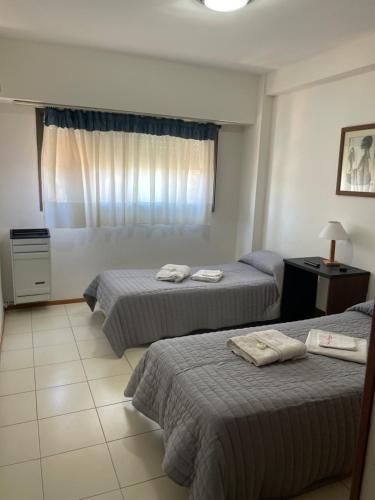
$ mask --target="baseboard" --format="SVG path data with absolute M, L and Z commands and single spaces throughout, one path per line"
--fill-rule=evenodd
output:
M 73 299 L 68 299 L 56 300 L 40 302 L 27 303 L 23 304 L 12 304 L 7 307 L 6 310 L 21 309 L 40 306 L 38 307 L 53 305 L 69 304 L 76 303 L 85 302 L 85 298 L 75 298 Z

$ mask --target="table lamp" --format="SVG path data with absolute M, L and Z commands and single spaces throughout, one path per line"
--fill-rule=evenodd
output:
M 319 236 L 320 238 L 330 240 L 331 242 L 330 253 L 330 257 L 328 260 L 326 259 L 323 260 L 324 264 L 328 266 L 338 266 L 341 264 L 335 260 L 335 256 L 336 242 L 338 240 L 348 240 L 348 235 L 340 222 L 336 221 L 329 221 L 327 225 L 324 227 Z

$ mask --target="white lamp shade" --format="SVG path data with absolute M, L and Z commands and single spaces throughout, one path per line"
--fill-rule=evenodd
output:
M 323 229 L 320 234 L 319 237 L 323 239 L 332 240 L 346 240 L 348 239 L 348 235 L 340 222 L 336 221 L 330 221 Z

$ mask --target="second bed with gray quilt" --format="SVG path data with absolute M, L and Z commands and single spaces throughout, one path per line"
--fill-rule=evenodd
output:
M 121 358 L 126 348 L 156 341 L 163 338 L 181 336 L 199 330 L 209 330 L 270 320 L 278 318 L 280 307 L 283 261 L 280 256 L 271 252 L 260 251 L 251 253 L 243 257 L 241 262 L 235 262 L 219 266 L 224 273 L 223 279 L 216 283 L 205 283 L 187 279 L 181 283 L 159 281 L 155 279 L 156 269 L 106 271 L 98 275 L 85 291 L 84 296 L 92 310 L 98 301 L 106 316 L 103 329 L 115 353 Z
M 348 474 L 351 470 L 356 442 L 365 369 L 365 365 L 312 354 L 303 359 L 266 366 L 259 368 L 234 355 L 226 346 L 226 341 L 232 336 L 253 331 L 248 329 L 211 333 L 176 339 L 162 340 L 152 345 L 145 354 L 135 371 L 125 392 L 126 396 L 133 397 L 133 405 L 164 428 L 165 451 L 163 469 L 175 482 L 190 487 L 190 500 L 253 500 L 275 498 L 287 498 L 300 493 L 309 486 L 323 479 Z M 367 339 L 370 333 L 373 302 L 358 306 L 342 314 L 305 321 L 276 325 L 275 329 L 304 342 L 310 329 L 317 328 Z

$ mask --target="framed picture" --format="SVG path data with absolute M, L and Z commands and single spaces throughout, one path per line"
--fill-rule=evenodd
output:
M 341 195 L 369 197 L 375 197 L 375 124 L 368 124 L 366 125 L 356 126 L 343 128 L 341 132 L 341 137 L 337 185 L 336 194 Z

